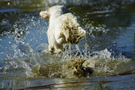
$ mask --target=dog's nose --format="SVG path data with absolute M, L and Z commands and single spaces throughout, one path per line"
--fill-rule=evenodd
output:
M 41 11 L 40 14 L 40 16 L 43 16 L 44 11 Z

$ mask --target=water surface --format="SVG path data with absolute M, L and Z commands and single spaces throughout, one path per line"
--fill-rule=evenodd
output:
M 135 4 L 133 0 L 129 1 L 123 1 L 119 2 L 117 0 L 113 2 L 104 0 L 93 1 L 89 0 L 84 1 L 80 0 L 76 1 L 76 0 L 71 1 L 69 0 L 54 1 L 50 0 L 38 0 L 38 2 L 35 0 L 22 1 L 20 0 L 14 2 L 10 1 L 0 1 L 0 89 L 63 89 L 99 89 L 131 89 L 135 90 L 135 64 L 134 60 L 135 40 L 134 42 L 135 36 L 135 10 Z M 39 15 L 40 11 L 55 4 L 63 4 L 71 11 L 76 15 L 81 26 L 85 29 L 87 33 L 85 37 L 77 45 L 69 46 L 71 47 L 61 54 L 55 54 L 53 55 L 47 52 L 48 41 L 47 37 L 46 32 L 48 28 L 48 19 L 42 20 Z M 75 75 L 74 72 L 75 69 L 68 66 L 72 65 L 72 61 L 77 59 L 85 60 L 86 66 L 93 69 L 93 73 L 84 77 Z M 42 66 L 44 70 L 39 70 L 40 66 Z

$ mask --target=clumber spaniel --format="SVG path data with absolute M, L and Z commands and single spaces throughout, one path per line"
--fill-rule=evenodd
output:
M 44 19 L 49 18 L 49 25 L 47 33 L 48 38 L 49 46 L 48 48 L 51 53 L 57 53 L 62 52 L 63 48 L 63 44 L 69 43 L 73 44 L 77 44 L 80 40 L 85 34 L 86 33 L 85 30 L 83 30 L 80 26 L 77 21 L 77 18 L 63 6 L 61 5 L 57 5 L 55 6 L 54 6 L 44 11 L 42 11 L 40 12 L 40 16 Z

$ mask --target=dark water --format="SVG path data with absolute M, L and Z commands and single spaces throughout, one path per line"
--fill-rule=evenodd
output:
M 135 89 L 135 64 L 134 60 L 135 42 L 135 0 L 126 0 L 128 1 L 120 0 L 113 1 L 107 0 L 84 0 L 55 0 L 57 1 L 49 0 L 29 0 L 25 1 L 21 0 L 7 0 L 9 1 L 2 0 L 0 3 L 0 89 L 68 89 L 66 90 L 75 89 L 90 89 L 94 90 L 115 89 Z M 73 45 L 70 49 L 72 50 L 67 50 L 61 54 L 56 54 L 54 55 L 47 53 L 48 40 L 47 37 L 46 32 L 48 28 L 48 20 L 42 20 L 39 15 L 39 12 L 55 4 L 63 4 L 71 11 L 76 15 L 81 26 L 85 29 L 87 33 L 85 37 L 81 40 L 79 44 Z M 66 68 L 72 64 L 71 59 L 75 60 L 79 58 L 86 61 L 85 63 L 87 67 L 93 68 L 93 73 L 85 77 L 79 77 L 73 74 L 74 70 L 73 68 Z M 43 70 L 39 70 L 40 66 L 43 67 Z

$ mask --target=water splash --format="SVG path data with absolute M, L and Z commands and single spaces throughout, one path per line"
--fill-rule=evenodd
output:
M 65 46 L 65 51 L 61 54 L 57 54 L 53 55 L 48 53 L 47 48 L 48 47 L 46 31 L 47 31 L 48 23 L 47 25 L 48 20 L 44 21 L 42 21 L 39 17 L 35 16 L 31 16 L 31 14 L 27 14 L 23 15 L 20 15 L 18 19 L 14 22 L 12 27 L 10 31 L 4 32 L 3 32 L 1 36 L 7 36 L 7 41 L 3 39 L 0 40 L 5 42 L 7 46 L 1 45 L 3 50 L 5 51 L 1 51 L 7 56 L 4 58 L 5 66 L 2 66 L 2 70 L 10 75 L 9 71 L 14 71 L 15 72 L 14 77 L 17 74 L 16 69 L 22 70 L 22 72 L 18 75 L 23 75 L 27 77 L 32 77 L 32 78 L 36 75 L 38 76 L 43 75 L 47 77 L 51 77 L 70 78 L 75 78 L 78 76 L 74 73 L 83 73 L 85 67 L 93 69 L 93 74 L 87 76 L 113 75 L 119 73 L 124 72 L 122 68 L 126 65 L 130 66 L 131 62 L 131 60 L 124 57 L 120 51 L 120 50 L 116 44 L 111 45 L 109 46 L 104 43 L 106 41 L 102 42 L 101 41 L 108 37 L 106 35 L 109 31 L 105 25 L 100 25 L 96 27 L 95 27 L 91 24 L 85 26 L 86 29 L 88 33 L 87 34 L 78 45 L 72 45 Z M 80 66 L 75 66 L 77 65 L 73 63 L 79 63 Z M 126 72 L 126 69 L 131 69 L 131 67 L 125 69 Z M 84 69 L 76 68 L 80 67 Z M 77 74 L 80 75 L 84 75 L 82 74 Z M 12 66 L 12 70 L 11 69 Z
M 38 48 L 34 48 L 36 45 L 40 43 L 43 44 L 42 41 L 45 43 L 46 41 L 47 43 L 46 39 L 40 39 L 41 37 L 43 38 L 47 38 L 45 29 L 47 28 L 46 25 L 46 23 L 43 24 L 45 25 L 41 27 L 42 24 L 39 24 L 42 22 L 40 18 L 38 18 L 35 16 L 31 16 L 27 14 L 19 14 L 17 20 L 12 23 L 12 28 L 9 29 L 11 30 L 6 31 L 1 34 L 0 35 L 2 37 L 1 42 L 2 40 L 2 45 L 0 45 L 0 47 L 2 51 L 0 54 L 0 61 L 4 61 L 3 62 L 1 67 L 3 72 L 8 74 L 10 75 L 12 74 L 7 71 L 12 70 L 13 70 L 14 73 L 16 69 L 20 69 L 22 72 L 19 74 L 22 75 L 26 74 L 27 77 L 33 77 L 34 75 L 31 70 L 33 66 L 33 65 L 37 65 L 40 63 L 37 61 L 37 57 L 39 57 L 38 53 L 39 49 Z M 5 24 L 4 20 L 2 23 L 3 24 Z M 13 74 L 16 75 L 17 72 Z M 4 38 L 5 36 L 5 40 Z M 39 26 L 36 26 L 37 25 Z M 40 31 L 37 31 L 38 30 Z
M 132 69 L 133 68 L 129 66 L 132 65 L 132 60 L 130 59 L 128 59 L 121 55 L 121 51 L 118 55 L 112 54 L 116 52 L 118 53 L 115 49 L 111 49 L 111 51 L 109 51 L 110 47 L 100 51 L 93 51 L 87 50 L 84 51 L 79 49 L 78 45 L 74 45 L 76 46 L 69 46 L 69 49 L 62 53 L 62 55 L 58 58 L 57 57 L 57 62 L 56 60 L 55 62 L 57 55 L 53 55 L 55 58 L 55 60 L 54 59 L 52 63 L 48 62 L 41 65 L 37 66 L 36 70 L 33 69 L 33 72 L 39 74 L 37 75 L 42 75 L 46 77 L 53 77 L 66 78 L 70 78 L 83 77 L 103 76 L 114 75 L 119 74 L 123 72 L 125 72 Z M 94 73 L 86 74 L 86 76 L 83 74 L 86 73 L 93 71 L 92 72 Z M 84 68 L 89 68 L 88 71 L 88 72 L 83 69 Z M 78 74 L 74 73 L 77 72 Z M 38 71 L 37 69 L 38 67 Z

